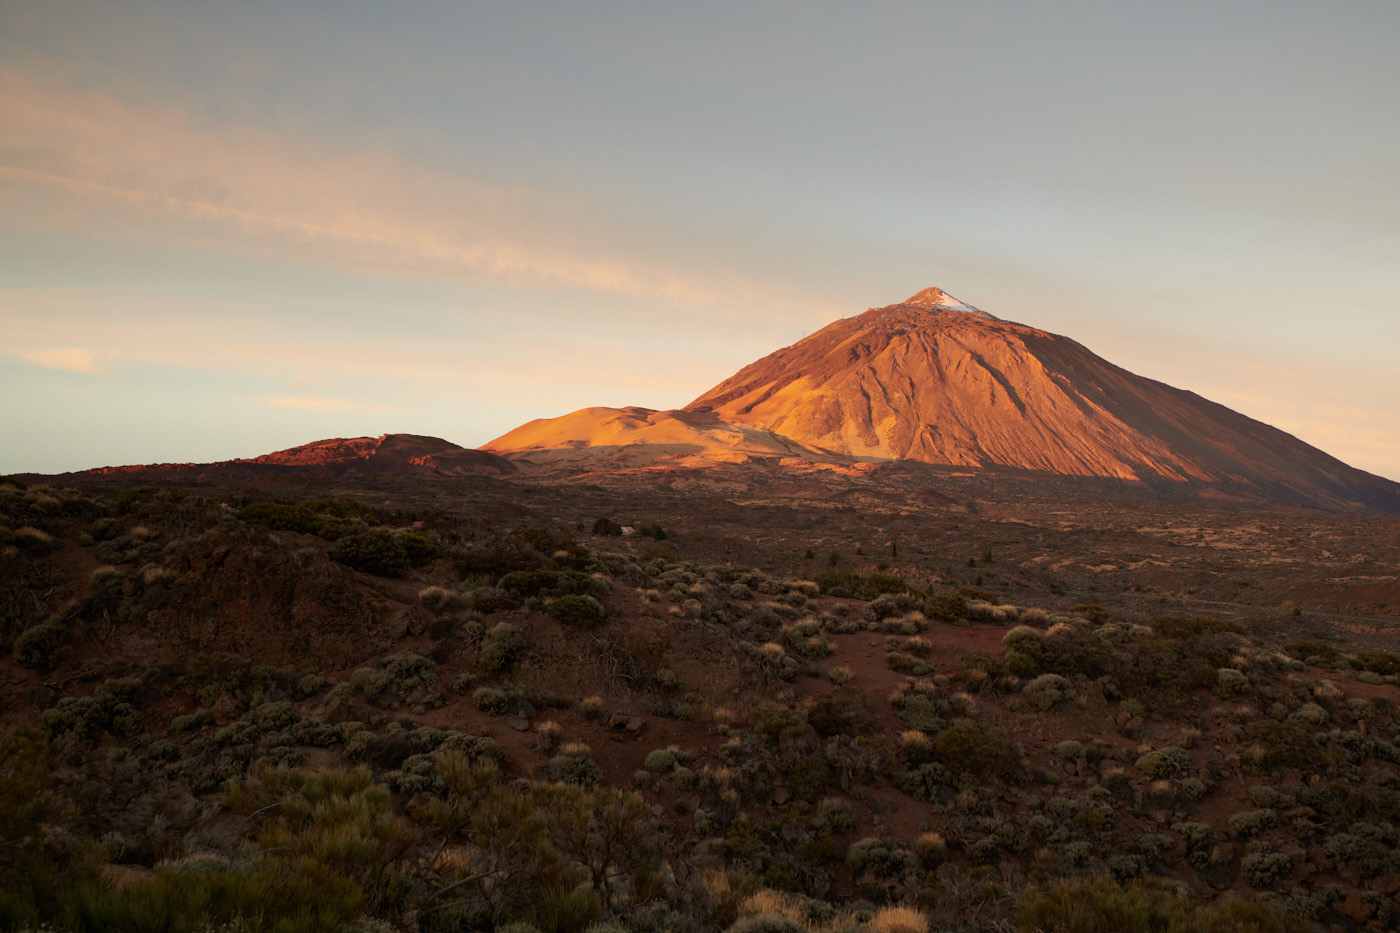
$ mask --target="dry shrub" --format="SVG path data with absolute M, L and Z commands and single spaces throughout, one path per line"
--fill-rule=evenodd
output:
M 801 900 L 793 894 L 764 888 L 758 891 L 742 901 L 739 907 L 740 916 L 768 915 L 780 917 L 799 926 L 805 926 L 805 919 L 801 906 Z
M 926 917 L 918 911 L 904 906 L 888 906 L 876 911 L 866 927 L 872 933 L 929 933 L 929 923 Z
M 1321 680 L 1313 689 L 1313 695 L 1319 699 L 1336 701 L 1344 697 L 1344 693 L 1336 683 L 1326 680 Z
M 1049 614 L 1046 610 L 1039 608 L 1026 608 L 1021 611 L 1020 616 L 1020 620 L 1023 624 L 1037 628 L 1044 628 L 1049 626 L 1050 622 L 1050 618 Z
M 833 685 L 842 686 L 851 682 L 854 677 L 854 674 L 850 667 L 842 666 L 831 668 L 826 675 Z

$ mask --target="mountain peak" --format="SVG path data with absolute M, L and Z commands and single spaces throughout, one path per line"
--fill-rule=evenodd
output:
M 993 320 L 1000 320 L 986 312 L 962 302 L 937 287 L 929 287 L 923 289 L 899 304 L 904 305 L 922 305 L 937 310 L 950 311 L 975 315 Z

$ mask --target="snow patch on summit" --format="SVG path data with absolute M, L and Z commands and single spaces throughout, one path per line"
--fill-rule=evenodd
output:
M 908 305 L 921 305 L 937 310 L 948 311 L 975 315 L 989 320 L 998 321 L 1002 320 L 993 315 L 962 302 L 938 288 L 930 287 L 920 291 L 901 304 Z

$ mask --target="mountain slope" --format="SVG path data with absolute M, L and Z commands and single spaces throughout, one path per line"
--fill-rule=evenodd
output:
M 1400 485 L 1355 469 L 1285 433 L 1195 395 L 1131 373 L 1104 360 L 1072 340 L 994 317 L 928 288 L 908 300 L 841 321 L 753 363 L 686 406 L 686 411 L 711 413 L 725 421 L 776 433 L 802 444 L 860 458 L 899 459 L 977 467 L 1007 467 L 1060 475 L 1247 487 L 1268 498 L 1334 507 L 1367 506 L 1400 511 Z
M 252 458 L 208 463 L 155 464 L 103 467 L 66 475 L 134 475 L 196 477 L 249 477 L 293 473 L 347 474 L 427 471 L 446 475 L 510 475 L 519 471 L 511 461 L 485 451 L 462 447 L 439 438 L 406 434 L 388 434 L 377 437 L 336 438 L 322 440 Z

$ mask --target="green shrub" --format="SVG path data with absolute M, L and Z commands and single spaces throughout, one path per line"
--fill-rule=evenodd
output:
M 1040 632 L 1026 625 L 1020 625 L 1014 628 L 1003 637 L 1004 661 L 1012 672 L 1020 677 L 1033 677 L 1042 672 L 1045 654 L 1044 639 Z
M 622 536 L 623 533 L 621 524 L 607 517 L 601 517 L 594 521 L 592 529 L 592 534 L 600 536 L 610 536 L 615 537 Z
M 14 642 L 13 655 L 17 663 L 23 667 L 35 670 L 46 671 L 52 670 L 61 659 L 69 644 L 70 634 L 67 625 L 55 618 L 25 630 Z
M 1283 650 L 1294 658 L 1305 661 L 1309 658 L 1317 658 L 1327 661 L 1335 660 L 1339 655 L 1338 649 L 1327 643 L 1315 641 L 1295 641 L 1284 646 Z
M 1365 652 L 1360 655 L 1360 659 L 1365 667 L 1366 671 L 1385 676 L 1400 674 L 1400 657 L 1393 653 L 1385 652 Z
M 1023 776 L 1023 757 L 1020 748 L 1007 737 L 987 730 L 978 722 L 962 722 L 940 732 L 934 739 L 935 759 L 954 774 L 968 774 L 980 780 L 999 778 L 1006 780 L 1017 780 Z
M 983 653 L 973 653 L 964 657 L 960 663 L 958 676 L 972 693 L 990 692 L 1003 692 L 1013 688 L 1018 681 L 1005 663 Z
M 513 666 L 524 652 L 527 646 L 525 637 L 519 628 L 509 623 L 502 622 L 495 625 L 484 634 L 479 653 L 479 663 L 483 671 L 490 673 L 497 673 Z
M 505 692 L 496 688 L 483 686 L 475 690 L 472 697 L 473 703 L 478 709 L 491 715 L 504 715 L 514 710 L 514 704 Z
M 1028 702 L 1039 710 L 1046 711 L 1075 695 L 1075 690 L 1069 680 L 1059 674 L 1048 673 L 1037 676 L 1024 686 L 1023 692 Z
M 1339 863 L 1347 865 L 1355 861 L 1364 854 L 1366 847 L 1366 839 L 1356 834 L 1348 832 L 1341 832 L 1328 836 L 1322 843 L 1323 852 L 1330 858 Z
M 313 672 L 305 675 L 299 679 L 297 688 L 299 693 L 305 697 L 311 697 L 315 695 L 325 688 L 327 681 L 322 675 Z
M 1223 696 L 1241 695 L 1248 694 L 1251 688 L 1250 680 L 1246 674 L 1233 668 L 1221 668 L 1216 671 L 1216 690 Z
M 353 688 L 359 691 L 370 702 L 378 706 L 382 700 L 389 700 L 388 694 L 394 684 L 393 678 L 388 672 L 373 668 L 360 668 L 352 673 L 349 682 Z
M 1300 933 L 1310 928 L 1300 920 L 1274 912 L 1261 902 L 1221 899 L 1204 906 L 1196 903 L 1189 895 L 1178 892 L 1153 879 L 1134 880 L 1125 885 L 1104 876 L 1092 879 L 1074 879 L 1047 887 L 1031 886 L 1016 907 L 1017 928 L 1025 933 L 1096 933 L 1100 931 L 1177 931 L 1181 933 L 1232 933 L 1237 930 L 1252 933 Z
M 726 929 L 724 933 L 807 933 L 807 928 L 781 914 L 766 912 L 741 917 Z
M 1261 809 L 1262 810 L 1243 811 L 1232 814 L 1227 821 L 1228 832 L 1233 837 L 1243 839 L 1253 838 L 1273 828 L 1277 823 L 1277 818 L 1273 810 Z
M 1249 789 L 1250 800 L 1258 807 L 1273 810 L 1284 810 L 1293 808 L 1298 802 L 1293 795 L 1274 787 L 1267 785 L 1257 785 Z
M 903 694 L 896 701 L 899 718 L 908 728 L 930 733 L 937 732 L 945 728 L 946 723 L 942 715 L 942 706 L 936 697 L 925 693 L 912 692 Z
M 265 501 L 251 503 L 240 510 L 239 519 L 247 523 L 262 525 L 272 529 L 311 534 L 319 534 L 328 516 L 317 512 L 303 503 L 288 504 Z
M 438 667 L 431 659 L 408 652 L 386 658 L 384 662 L 385 670 L 398 686 L 408 688 L 436 682 L 439 676 Z
M 405 553 L 410 566 L 420 567 L 437 558 L 441 552 L 436 543 L 426 536 L 415 532 L 405 532 L 396 536 L 397 541 Z
M 579 595 L 567 595 L 554 600 L 546 608 L 547 614 L 560 623 L 567 626 L 587 630 L 593 630 L 602 626 L 606 620 L 606 613 L 602 605 L 593 596 Z
M 677 756 L 674 750 L 668 749 L 655 749 L 646 756 L 643 766 L 646 770 L 653 772 L 660 772 L 669 770 L 676 764 Z
M 1162 779 L 1185 774 L 1195 763 L 1188 751 L 1176 747 L 1168 747 L 1144 753 L 1135 762 L 1136 767 L 1150 778 Z
M 607 584 L 587 574 L 573 570 L 521 570 L 508 573 L 496 583 L 500 589 L 516 597 L 560 597 L 568 595 L 591 595 L 600 599 L 608 595 L 609 589 Z
M 111 696 L 103 696 L 100 692 L 90 697 L 62 697 L 55 706 L 43 711 L 42 718 L 51 735 L 57 736 L 68 732 L 91 738 L 104 731 L 116 737 L 130 737 L 141 733 L 141 724 L 135 709 L 128 703 Z
M 1215 621 L 1198 619 L 1184 621 L 1163 619 L 1153 623 L 1154 634 L 1146 639 L 1125 645 L 1112 663 L 1111 680 L 1117 694 L 1140 702 L 1150 711 L 1171 712 L 1186 706 L 1195 693 L 1217 688 L 1217 669 L 1227 667 L 1239 642 L 1239 635 L 1204 624 Z M 1203 630 L 1195 635 L 1189 633 L 1198 622 Z
M 599 784 L 604 776 L 601 768 L 589 754 L 584 752 L 567 752 L 553 757 L 547 763 L 546 769 L 549 780 L 585 786 L 593 786 Z
M 369 532 L 349 535 L 336 542 L 328 553 L 332 559 L 364 572 L 380 576 L 395 577 L 403 575 L 412 564 L 409 552 L 401 538 L 383 529 L 377 529 Z
M 969 606 L 967 598 L 959 592 L 931 595 L 924 603 L 923 611 L 928 619 L 947 624 L 955 624 L 966 621 L 969 616 Z
M 880 881 L 896 881 L 914 872 L 918 866 L 918 860 L 912 851 L 904 847 L 890 844 L 876 837 L 866 837 L 851 845 L 847 852 L 846 865 L 856 877 L 868 876 Z
M 1247 882 L 1256 889 L 1269 888 L 1288 877 L 1292 869 L 1292 860 L 1288 855 L 1277 852 L 1254 852 L 1246 855 L 1241 862 L 1241 870 Z

